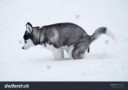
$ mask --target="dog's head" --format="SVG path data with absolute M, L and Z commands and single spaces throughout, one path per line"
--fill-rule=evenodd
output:
M 23 49 L 25 50 L 30 48 L 31 47 L 35 46 L 34 41 L 33 43 L 33 38 L 32 33 L 33 29 L 32 25 L 28 22 L 26 24 L 26 30 L 23 37 L 24 41 L 24 44 L 22 48 Z

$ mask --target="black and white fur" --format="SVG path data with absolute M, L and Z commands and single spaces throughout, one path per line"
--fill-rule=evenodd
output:
M 60 23 L 49 25 L 48 25 L 41 27 L 38 26 L 34 27 L 28 21 L 26 24 L 26 29 L 25 33 L 23 37 L 25 42 L 23 47 L 21 48 L 23 49 L 27 49 L 34 46 L 39 45 L 43 45 L 52 51 L 55 58 L 56 59 L 63 59 L 64 57 L 64 50 L 66 50 L 70 57 L 71 58 L 76 59 L 80 59 L 84 58 L 84 55 L 86 51 L 89 52 L 90 50 L 89 45 L 95 40 L 102 34 L 106 34 L 113 38 L 114 40 L 114 35 L 109 31 L 108 31 L 106 27 L 101 27 L 97 29 L 96 30 L 92 35 L 88 35 L 84 29 L 83 29 L 79 26 L 75 24 L 71 23 Z

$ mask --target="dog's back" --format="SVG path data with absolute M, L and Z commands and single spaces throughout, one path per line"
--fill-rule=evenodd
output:
M 46 37 L 50 40 L 51 40 L 49 43 L 53 43 L 54 45 L 55 42 L 58 43 L 57 47 L 63 46 L 67 45 L 68 46 L 78 43 L 80 39 L 81 39 L 86 36 L 88 36 L 88 34 L 79 26 L 75 24 L 71 23 L 57 23 L 59 24 L 54 24 L 46 26 L 44 26 L 46 30 Z M 53 39 L 54 37 L 54 41 Z M 52 40 L 51 39 L 52 37 Z

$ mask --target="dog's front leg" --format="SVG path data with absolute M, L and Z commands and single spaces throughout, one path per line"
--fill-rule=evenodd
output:
M 55 50 L 53 51 L 52 51 L 54 58 L 54 59 L 59 60 L 63 59 L 64 57 L 64 52 L 61 50 Z
M 50 50 L 53 54 L 53 55 L 56 60 L 60 60 L 64 58 L 64 51 L 60 48 L 56 48 L 52 45 L 48 44 L 46 44 L 46 48 Z

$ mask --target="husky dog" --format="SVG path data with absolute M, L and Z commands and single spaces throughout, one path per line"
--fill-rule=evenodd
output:
M 84 58 L 84 55 L 87 50 L 88 54 L 90 52 L 90 48 L 89 47 L 92 42 L 98 38 L 101 34 L 105 34 L 108 35 L 114 39 L 114 35 L 109 31 L 108 31 L 106 27 L 99 27 L 92 35 L 88 35 L 84 29 L 83 29 L 79 26 L 75 24 L 71 23 L 58 23 L 50 25 L 46 25 L 41 27 L 38 26 L 34 27 L 28 21 L 26 24 L 26 29 L 25 33 L 23 37 L 24 41 L 24 46 L 21 48 L 24 49 L 24 50 L 37 45 L 44 45 L 44 46 L 49 48 L 52 51 L 55 58 L 56 59 L 63 59 L 64 57 L 64 50 L 66 50 L 70 57 L 71 58 L 76 59 L 80 59 Z

